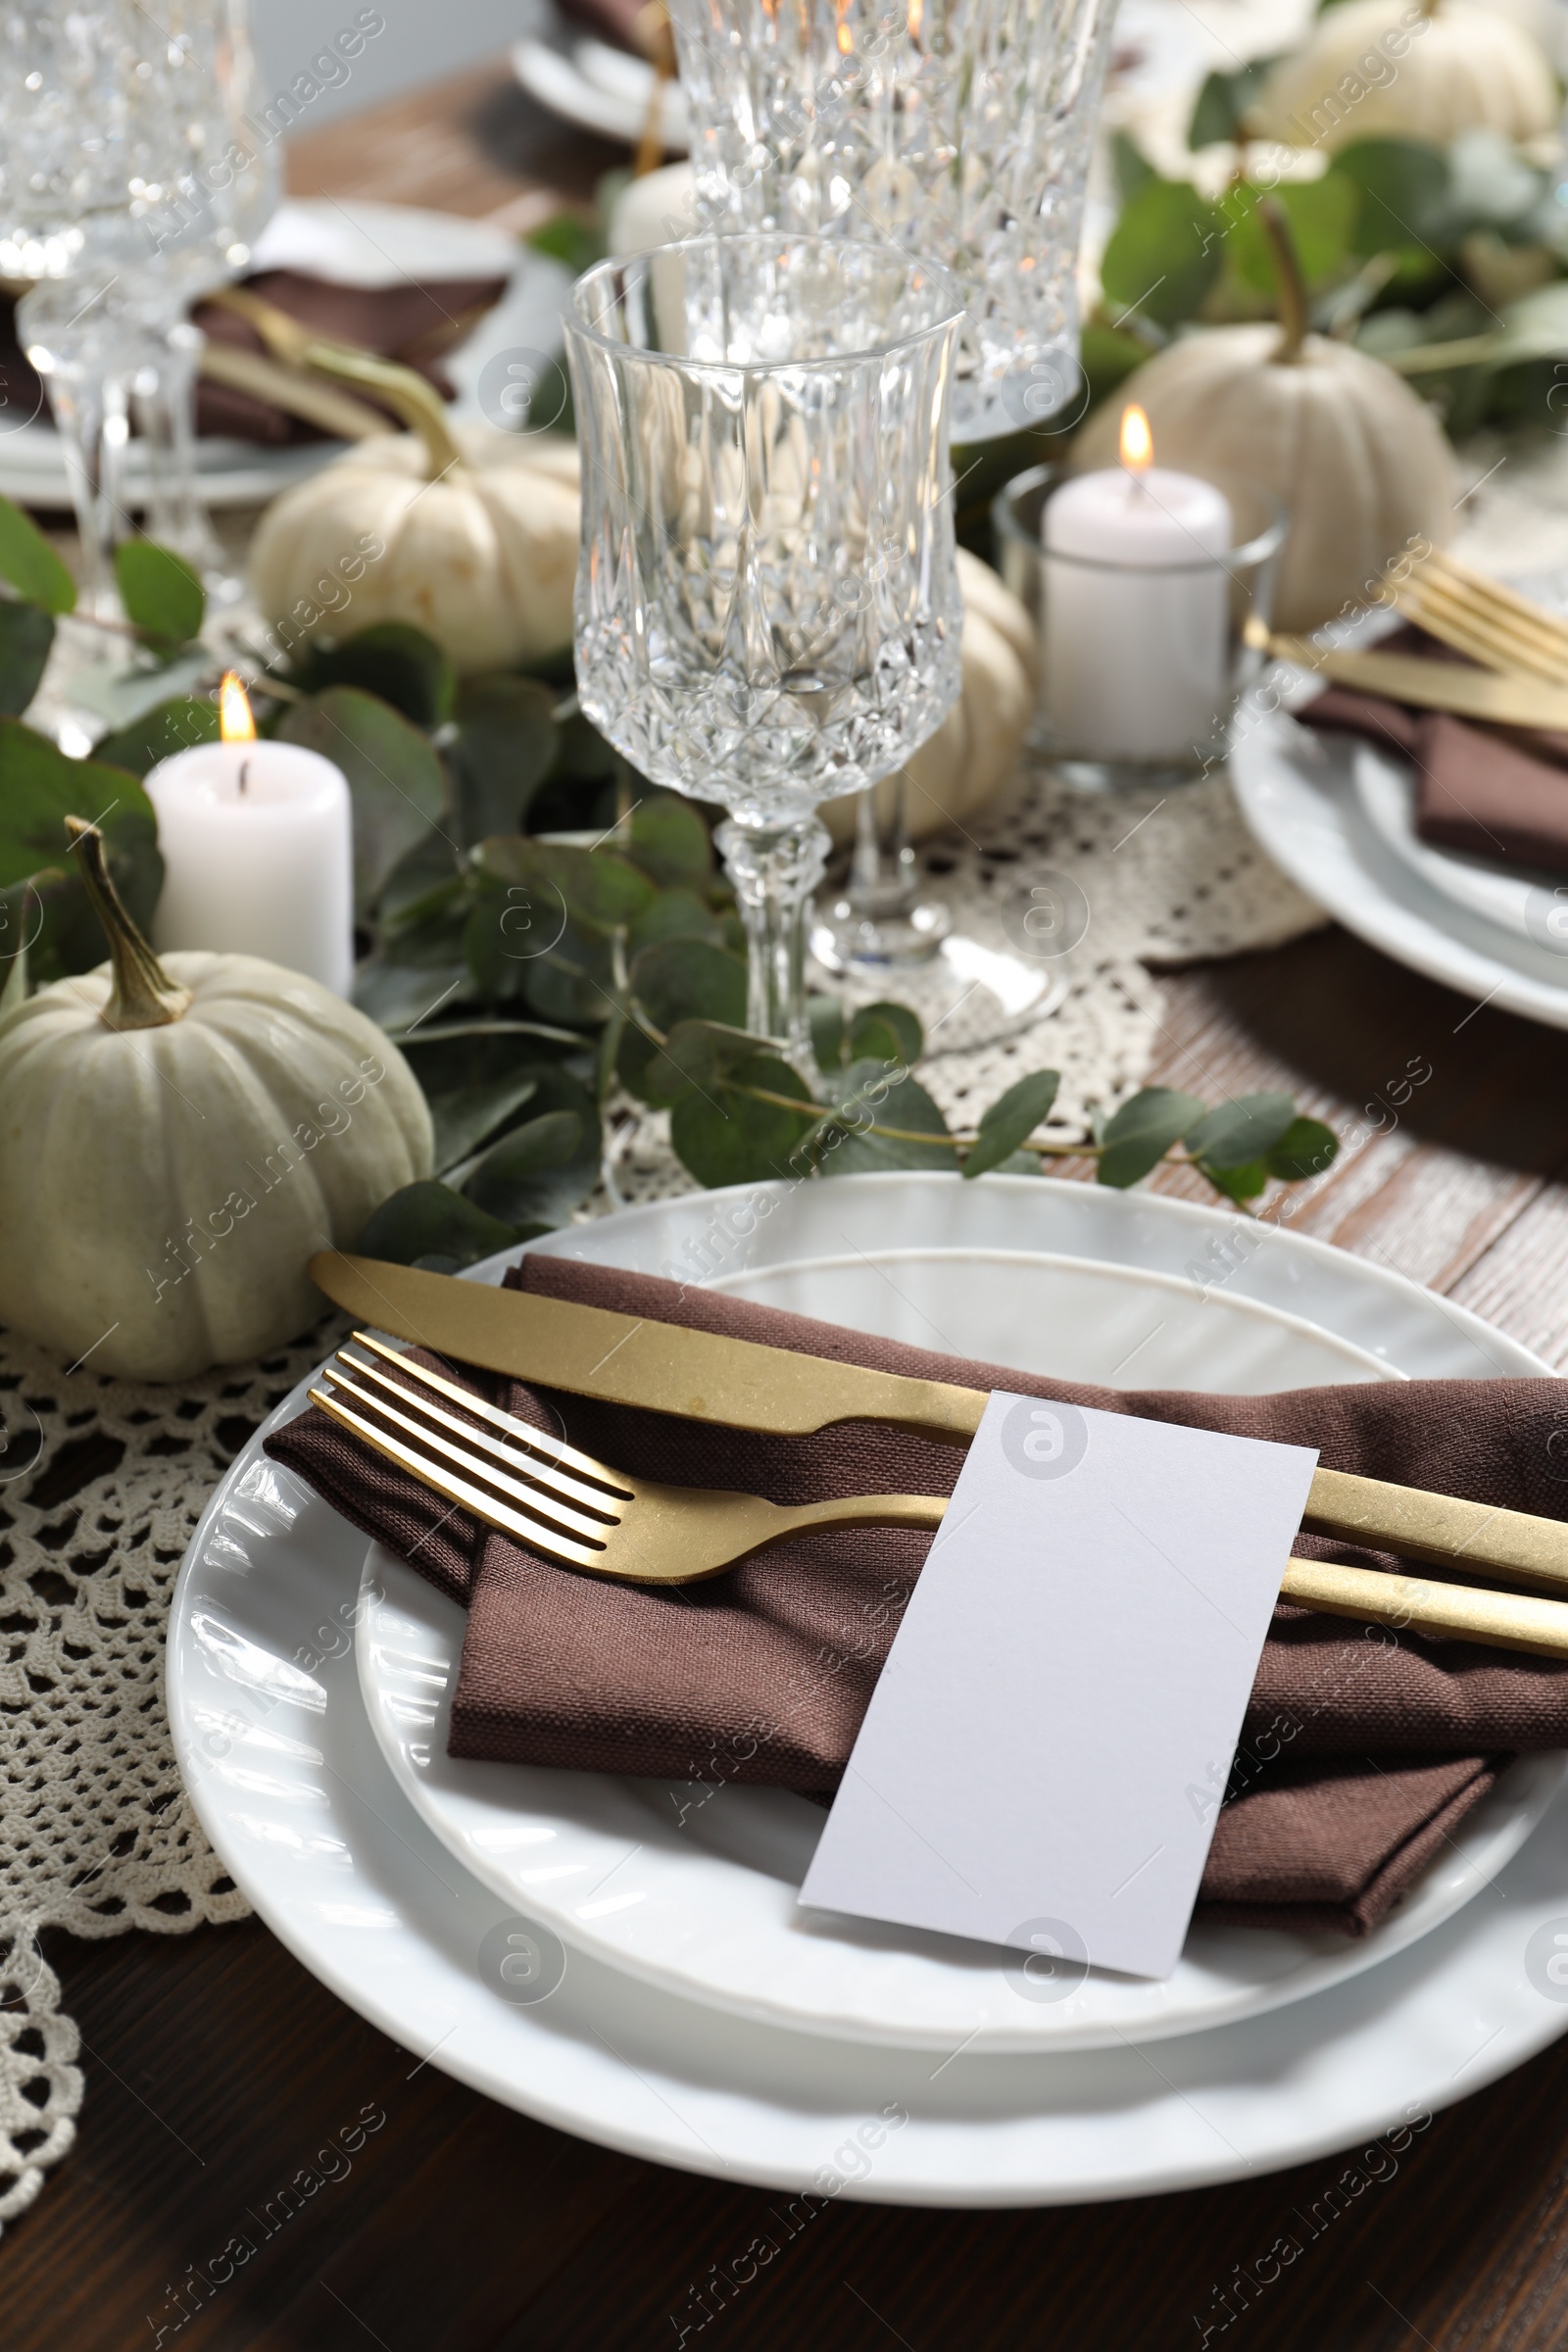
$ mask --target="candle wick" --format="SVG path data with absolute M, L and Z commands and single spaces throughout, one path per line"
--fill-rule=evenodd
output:
M 248 781 L 249 760 L 242 761 L 238 773 L 238 791 L 242 795 L 246 792 Z

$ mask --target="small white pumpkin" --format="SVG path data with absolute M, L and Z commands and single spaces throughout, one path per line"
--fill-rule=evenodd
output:
M 461 672 L 526 664 L 570 645 L 579 532 L 578 459 L 575 445 L 558 436 L 514 434 L 484 426 L 454 427 L 436 416 L 420 416 L 418 432 L 374 436 L 278 498 L 263 516 L 252 545 L 248 574 L 258 606 L 285 639 L 340 636 L 389 619 L 414 623 L 439 643 Z
M 961 642 L 962 681 L 959 700 L 936 733 L 915 753 L 902 772 L 906 785 L 906 825 L 909 840 L 919 840 L 954 822 L 965 822 L 988 803 L 1015 766 L 1034 709 L 1036 650 L 1034 628 L 1026 609 L 990 566 L 960 548 L 956 564 L 965 606 Z M 855 837 L 857 800 L 852 796 L 823 804 L 818 811 L 837 844 L 845 847 Z M 889 814 L 896 777 L 876 786 L 883 812 Z
M 1452 534 L 1458 483 L 1451 448 L 1431 411 L 1389 367 L 1347 344 L 1305 332 L 1306 301 L 1287 228 L 1265 204 L 1260 210 L 1278 250 L 1282 322 L 1201 330 L 1176 341 L 1137 369 L 1124 389 L 1149 415 L 1157 464 L 1246 476 L 1275 492 L 1291 516 L 1274 604 L 1273 623 L 1286 631 L 1309 630 L 1371 602 L 1385 567 L 1416 539 L 1443 546 Z M 1105 402 L 1078 434 L 1071 457 L 1074 469 L 1116 464 L 1122 400 Z
M 1282 61 L 1266 82 L 1248 123 L 1257 136 L 1298 147 L 1334 150 L 1367 137 L 1405 136 L 1444 145 L 1470 128 L 1489 128 L 1519 142 L 1554 131 L 1559 110 L 1555 78 L 1543 49 L 1522 27 L 1494 8 L 1448 0 L 1348 0 L 1321 13 L 1305 48 Z
M 0 1320 L 99 1371 L 155 1382 L 189 1378 L 215 1363 L 245 1360 L 300 1336 L 325 1309 L 305 1269 L 317 1249 L 353 1244 L 374 1208 L 395 1189 L 430 1173 L 433 1138 L 427 1104 L 406 1062 L 371 1021 L 315 981 L 255 957 L 186 952 L 156 960 L 113 894 L 96 830 L 72 822 L 89 890 L 112 944 L 112 964 L 43 989 L 0 1018 Z

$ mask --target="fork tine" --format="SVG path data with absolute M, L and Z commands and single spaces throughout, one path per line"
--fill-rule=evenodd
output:
M 534 1452 L 524 1453 L 514 1442 L 508 1445 L 449 1413 L 420 1391 L 413 1391 L 375 1366 L 363 1364 L 341 1348 L 328 1376 L 338 1380 L 337 1365 L 342 1365 L 394 1399 L 398 1405 L 441 1426 L 466 1446 L 491 1455 L 508 1471 L 612 1522 L 627 1495 L 613 1496 L 556 1468 L 550 1458 Z
M 453 1443 L 367 1392 L 332 1369 L 327 1375 L 338 1388 L 384 1420 L 392 1422 L 419 1445 L 466 1475 L 499 1489 L 512 1504 L 548 1521 L 576 1537 L 603 1547 L 612 1528 L 603 1520 L 591 1519 L 544 1492 L 527 1487 L 460 1445 Z
M 1500 581 L 1480 572 L 1441 551 L 1434 551 L 1421 567 L 1466 594 L 1506 612 L 1568 647 L 1568 620 Z
M 485 1399 L 416 1363 L 412 1357 L 362 1330 L 352 1334 L 355 1343 L 368 1348 L 408 1377 L 434 1390 L 464 1409 L 518 1442 L 558 1462 L 564 1469 L 576 1473 L 623 1497 L 631 1494 L 624 1474 L 585 1454 L 548 1433 L 536 1429 L 490 1403 Z
M 318 1387 L 310 1391 L 311 1400 L 384 1456 L 416 1477 L 421 1483 L 488 1524 L 512 1535 L 536 1551 L 577 1567 L 604 1572 L 604 1552 L 569 1541 L 556 1530 L 529 1518 L 405 1446 L 387 1432 L 372 1425 Z
M 1400 592 L 1400 609 L 1443 637 L 1494 666 L 1524 669 L 1561 684 L 1568 669 L 1568 644 L 1540 637 L 1510 616 L 1494 612 L 1456 597 L 1442 583 L 1432 581 L 1408 585 Z

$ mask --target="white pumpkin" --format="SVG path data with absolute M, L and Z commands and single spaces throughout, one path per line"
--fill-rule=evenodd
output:
M 906 822 L 908 839 L 919 840 L 948 824 L 966 821 L 990 801 L 1015 766 L 1034 709 L 1036 689 L 1035 630 L 1025 608 L 988 564 L 959 548 L 956 565 L 966 608 L 961 638 L 962 683 L 959 700 L 936 733 L 913 755 L 903 772 L 906 786 Z M 856 798 L 852 796 L 823 804 L 819 813 L 839 847 L 850 843 L 856 833 Z M 881 802 L 889 810 L 896 778 L 876 787 Z
M 77 850 L 114 949 L 112 964 L 40 990 L 0 1019 L 0 1319 L 96 1371 L 157 1382 L 189 1378 L 215 1363 L 246 1360 L 300 1336 L 324 1310 L 305 1268 L 317 1249 L 353 1244 L 373 1210 L 393 1190 L 430 1173 L 433 1131 L 424 1099 L 405 1060 L 373 1023 L 315 981 L 255 957 L 189 952 L 155 959 L 110 892 L 96 833 L 82 827 Z
M 1560 111 L 1555 78 L 1544 53 L 1527 31 L 1496 9 L 1467 0 L 1432 0 L 1425 9 L 1409 0 L 1347 0 L 1322 12 L 1304 49 L 1283 60 L 1265 83 L 1248 123 L 1256 135 L 1298 147 L 1335 149 L 1368 137 L 1402 136 L 1444 145 L 1468 129 L 1489 128 L 1519 142 L 1553 132 Z
M 252 545 L 248 574 L 257 604 L 285 640 L 337 637 L 388 619 L 415 623 L 442 646 L 461 672 L 526 664 L 569 646 L 579 532 L 578 459 L 575 445 L 558 436 L 514 434 L 484 426 L 444 426 L 437 420 L 421 432 L 370 437 L 326 468 L 282 494 L 263 516 Z
M 1417 537 L 1443 545 L 1451 537 L 1458 478 L 1450 447 L 1432 413 L 1391 368 L 1345 343 L 1265 323 L 1200 331 L 1175 342 L 1140 368 L 1123 388 L 1149 414 L 1157 465 L 1221 469 L 1261 482 L 1281 499 L 1292 520 L 1276 590 L 1274 623 L 1286 631 L 1308 630 L 1371 601 L 1384 567 Z M 1071 457 L 1075 468 L 1116 464 L 1122 400 L 1105 402 L 1079 433 Z

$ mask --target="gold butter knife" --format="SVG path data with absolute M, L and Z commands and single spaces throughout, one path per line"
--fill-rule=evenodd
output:
M 1503 672 L 1400 654 L 1327 648 L 1307 639 L 1265 632 L 1250 639 L 1276 658 L 1311 671 L 1323 681 L 1407 705 L 1440 710 L 1484 722 L 1568 731 L 1568 689 L 1521 672 Z
M 989 1392 L 872 1370 L 571 1302 L 335 1251 L 313 1256 L 309 1274 L 325 1296 L 357 1320 L 454 1359 L 546 1387 L 724 1427 L 771 1434 L 809 1435 L 848 1420 L 882 1423 L 943 1442 L 965 1445 L 979 1428 Z M 1568 1592 L 1568 1524 L 1321 1468 L 1313 1474 L 1303 1529 L 1553 1593 Z

